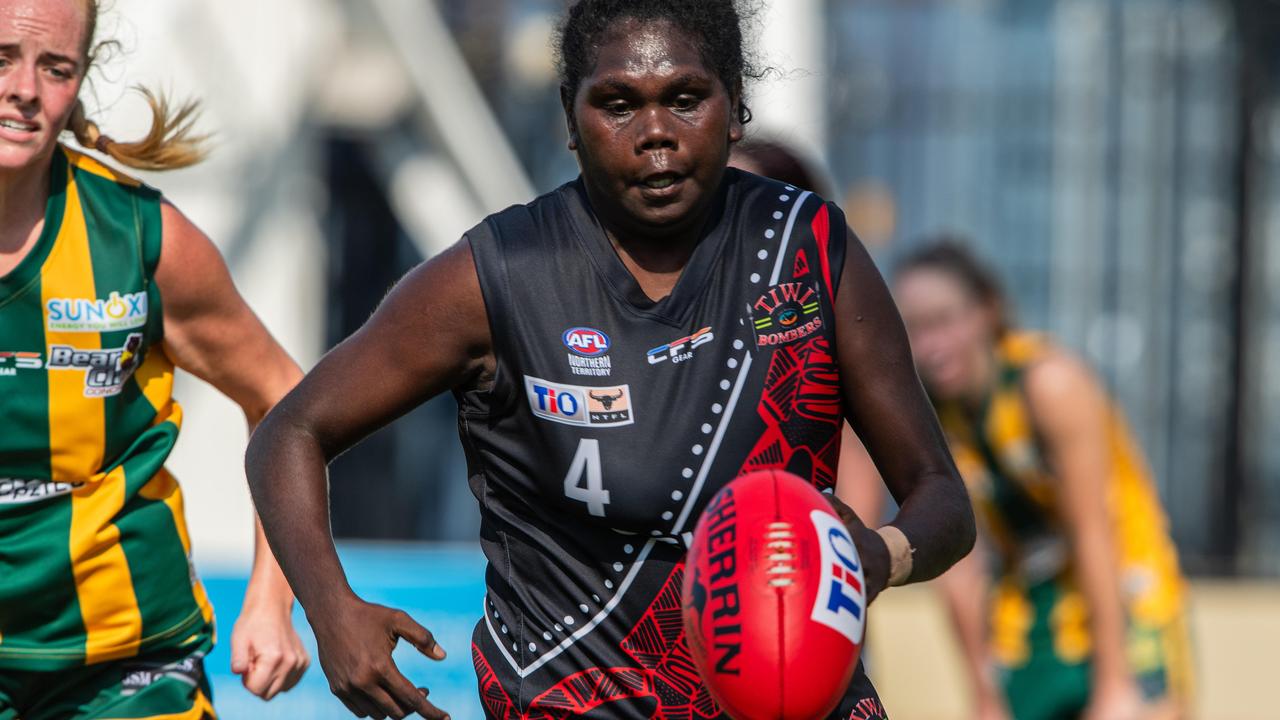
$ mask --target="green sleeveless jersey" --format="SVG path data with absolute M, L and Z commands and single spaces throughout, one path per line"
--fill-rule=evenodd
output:
M 172 398 L 173 366 L 162 348 L 161 296 L 153 280 L 161 249 L 160 193 L 62 146 L 53 156 L 50 193 L 41 237 L 27 256 L 0 281 L 0 590 L 0 669 L 53 670 L 133 656 L 149 649 L 211 645 L 214 613 L 189 561 L 190 547 L 179 486 L 163 467 L 180 431 L 181 408 Z

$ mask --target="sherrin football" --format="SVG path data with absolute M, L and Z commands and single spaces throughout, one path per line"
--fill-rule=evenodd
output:
M 863 637 L 866 603 L 861 564 L 848 531 L 824 497 L 803 479 L 785 472 L 769 470 L 750 473 L 737 478 L 714 496 L 698 521 L 687 558 L 683 590 L 683 622 L 698 669 L 719 706 L 736 720 L 814 720 L 827 717 L 845 693 L 858 659 Z

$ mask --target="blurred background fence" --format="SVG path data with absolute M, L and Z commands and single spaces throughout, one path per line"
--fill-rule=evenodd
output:
M 750 131 L 796 145 L 822 166 L 834 196 L 884 269 L 922 238 L 944 231 L 962 236 L 999 267 L 1022 324 L 1051 331 L 1093 363 L 1126 409 L 1152 463 L 1184 564 L 1196 577 L 1280 578 L 1280 29 L 1280 2 L 1262 0 L 775 0 L 752 20 L 761 40 L 756 61 L 773 72 L 750 92 L 758 120 Z M 250 302 L 305 367 L 360 325 L 400 273 L 452 242 L 485 214 L 551 189 L 577 173 L 566 142 L 549 37 L 563 0 L 166 0 L 115 0 L 103 29 L 124 47 L 95 77 L 94 98 L 109 133 L 126 138 L 144 123 L 143 104 L 125 88 L 142 81 L 202 99 L 217 148 L 209 164 L 153 179 L 220 244 Z M 453 399 L 426 404 L 340 459 L 333 469 L 334 527 L 340 537 L 405 541 L 474 541 L 478 519 L 456 438 Z M 220 618 L 234 612 L 236 576 L 247 567 L 251 523 L 240 463 L 245 431 L 233 405 L 188 378 L 179 391 L 190 413 L 172 466 L 187 485 L 197 564 L 224 583 Z M 387 569 L 372 553 L 352 557 Z M 404 576 L 422 579 L 428 571 L 415 565 Z

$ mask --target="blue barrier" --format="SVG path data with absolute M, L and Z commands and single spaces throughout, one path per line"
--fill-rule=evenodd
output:
M 449 712 L 455 720 L 482 720 L 470 652 L 472 630 L 481 616 L 484 591 L 484 559 L 476 545 L 420 546 L 345 543 L 338 549 L 353 589 L 367 600 L 404 610 L 433 632 L 449 656 L 442 662 L 429 661 L 403 641 L 393 656 L 402 671 L 414 684 L 430 688 L 432 702 Z M 353 717 L 332 693 L 318 663 L 314 637 L 300 610 L 295 610 L 294 621 L 312 659 L 312 666 L 296 688 L 266 704 L 246 691 L 230 669 L 230 637 L 243 597 L 247 576 L 211 571 L 202 576 L 215 608 L 218 625 L 218 645 L 205 662 L 215 693 L 215 704 L 222 720 L 256 720 L 293 719 L 324 720 Z

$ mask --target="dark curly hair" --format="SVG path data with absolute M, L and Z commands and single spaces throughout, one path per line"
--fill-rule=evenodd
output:
M 625 20 L 649 21 L 664 20 L 680 29 L 695 41 L 703 61 L 720 79 L 731 95 L 737 97 L 739 122 L 750 122 L 751 112 L 743 100 L 745 78 L 758 79 L 763 76 L 748 60 L 743 31 L 744 22 L 756 14 L 746 0 L 576 0 L 568 10 L 559 26 L 556 38 L 557 60 L 564 97 L 574 98 L 583 78 L 592 71 L 601 39 L 618 23 Z

